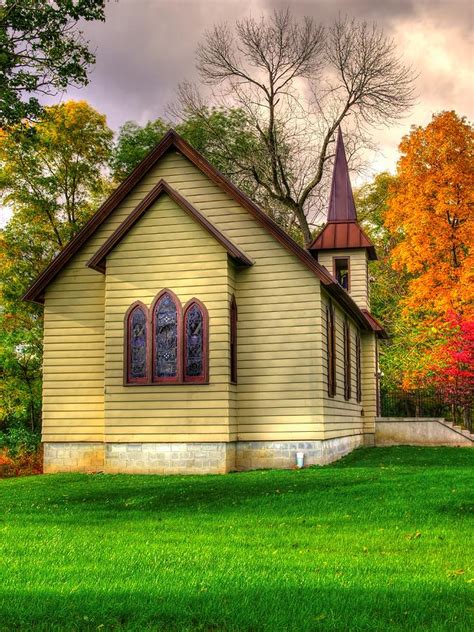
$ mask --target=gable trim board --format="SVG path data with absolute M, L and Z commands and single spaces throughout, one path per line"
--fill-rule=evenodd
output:
M 294 254 L 299 260 L 317 276 L 326 289 L 347 311 L 365 331 L 374 331 L 372 322 L 366 316 L 349 295 L 326 269 L 319 264 L 311 254 L 296 242 L 249 198 L 174 131 L 170 130 L 157 145 L 114 192 L 68 244 L 53 260 L 25 293 L 23 299 L 41 304 L 44 303 L 44 291 L 49 284 L 69 261 L 80 249 L 141 179 L 145 176 L 161 157 L 173 147 L 189 159 L 192 163 L 240 204 L 288 250 Z
M 100 272 L 105 273 L 106 267 L 106 257 L 120 242 L 135 224 L 163 193 L 168 194 L 170 198 L 174 201 L 224 247 L 237 264 L 241 266 L 249 266 L 253 265 L 253 261 L 240 249 L 234 244 L 192 205 L 162 178 L 152 190 L 126 219 L 122 223 L 88 262 L 87 266 Z

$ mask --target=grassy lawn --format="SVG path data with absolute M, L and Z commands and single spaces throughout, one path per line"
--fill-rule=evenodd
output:
M 334 630 L 473 631 L 474 625 L 472 596 L 474 588 L 472 503 L 474 488 L 474 449 L 400 448 L 359 450 L 335 465 L 298 471 L 269 471 L 206 477 L 103 475 L 49 475 L 0 481 L 0 630 L 116 630 L 290 631 Z

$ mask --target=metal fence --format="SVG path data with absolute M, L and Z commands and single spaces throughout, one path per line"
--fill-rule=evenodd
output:
M 382 388 L 380 395 L 380 401 L 381 415 L 384 417 L 442 417 L 457 424 L 461 424 L 472 432 L 473 428 L 472 420 L 473 418 L 473 411 L 472 406 L 467 408 L 447 403 L 439 393 L 418 391 L 387 390 Z

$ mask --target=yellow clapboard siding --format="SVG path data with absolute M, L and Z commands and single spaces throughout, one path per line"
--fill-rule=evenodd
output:
M 365 432 L 360 429 L 354 429 L 350 430 L 334 432 L 327 431 L 325 434 L 325 438 L 326 440 L 344 437 L 361 437 Z
M 103 411 L 97 410 L 98 411 L 83 410 L 80 405 L 75 408 L 68 411 L 63 411 L 56 409 L 52 411 L 47 411 L 43 413 L 45 423 L 51 420 L 58 420 L 68 422 L 74 420 L 79 427 L 87 426 L 91 424 L 91 420 L 94 420 L 94 425 L 98 426 L 103 424 Z
M 77 433 L 72 434 L 54 433 L 48 433 L 44 430 L 41 437 L 44 442 L 52 443 L 59 442 L 59 443 L 66 442 L 103 442 L 103 433 L 89 433 L 85 434 Z
M 89 388 L 67 389 L 64 388 L 60 390 L 58 389 L 45 388 L 45 394 L 47 398 L 47 404 L 48 406 L 63 402 L 70 402 L 72 398 L 69 396 L 74 396 L 74 402 L 90 402 L 103 404 L 103 389 L 93 389 Z
M 323 429 L 319 431 L 315 430 L 311 431 L 305 430 L 300 431 L 296 428 L 293 427 L 288 431 L 279 432 L 275 430 L 271 430 L 268 432 L 261 432 L 256 428 L 254 432 L 238 432 L 238 439 L 242 441 L 314 441 L 321 440 L 325 438 Z
M 122 283 L 120 287 L 110 287 L 108 291 L 108 295 L 130 298 L 131 302 L 139 298 L 141 292 L 147 295 L 154 296 L 162 287 L 159 283 L 166 283 L 165 287 L 171 285 L 181 292 L 190 288 L 190 279 L 177 279 L 174 277 L 163 275 L 163 279 L 151 281 L 140 281 L 136 278 L 134 282 Z M 221 280 L 213 276 L 208 279 L 199 277 L 193 280 L 192 286 L 196 291 L 205 292 L 209 291 L 215 295 L 225 293 L 228 285 Z
M 361 415 L 361 411 L 365 404 L 356 402 L 355 355 L 355 335 L 357 328 L 349 318 L 351 335 L 352 381 L 350 401 L 344 399 L 344 356 L 343 333 L 344 313 L 336 304 L 336 395 L 331 399 L 327 394 L 327 371 L 324 372 L 324 398 L 325 426 L 330 434 L 326 434 L 325 438 L 333 438 L 346 436 L 348 427 L 352 429 L 363 427 L 364 419 Z M 323 292 L 322 313 L 322 340 L 324 349 L 326 349 L 326 325 L 325 306 L 329 301 L 328 297 Z
M 225 442 L 229 440 L 229 434 L 222 432 L 216 433 L 202 432 L 194 429 L 191 433 L 182 432 L 170 433 L 147 433 L 137 434 L 133 432 L 120 433 L 106 432 L 106 438 L 107 442 L 128 443 L 156 443 L 191 442 Z
M 146 432 L 165 436 L 175 428 L 184 435 L 191 431 L 202 434 L 206 432 L 218 437 L 225 433 L 227 439 L 229 426 L 228 345 L 229 326 L 228 319 L 228 258 L 225 250 L 173 202 L 164 196 L 146 213 L 147 222 L 139 221 L 108 258 L 106 286 L 107 297 L 106 312 L 106 431 L 108 437 L 114 432 L 140 434 L 146 423 Z M 183 304 L 195 295 L 207 306 L 212 333 L 210 337 L 210 368 L 214 386 L 207 394 L 204 386 L 192 385 L 134 387 L 120 386 L 123 370 L 123 318 L 126 310 L 136 296 L 149 305 L 156 294 L 166 286 L 176 293 Z M 150 241 L 161 245 L 160 235 L 166 231 L 165 247 L 155 246 L 150 254 L 142 248 Z M 131 256 L 132 265 L 126 269 L 122 263 Z M 199 257 L 202 252 L 213 252 L 213 257 Z M 174 225 L 170 218 L 179 217 L 179 223 Z M 168 250 L 172 250 L 173 260 L 168 260 Z M 163 398 L 163 393 L 168 393 L 168 405 Z
M 101 412 L 103 409 L 103 397 L 101 402 L 96 400 L 98 400 L 97 396 L 87 401 L 82 401 L 76 398 L 75 397 L 74 402 L 65 402 L 63 398 L 56 398 L 57 402 L 51 401 L 45 402 L 43 406 L 43 413 L 59 412 L 76 411 L 82 412 L 86 411 L 91 412 Z

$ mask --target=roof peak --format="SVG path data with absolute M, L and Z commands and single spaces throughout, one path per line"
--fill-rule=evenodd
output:
M 336 148 L 331 187 L 327 222 L 357 222 L 357 215 L 353 196 L 343 138 L 341 127 L 339 126 L 337 135 Z

